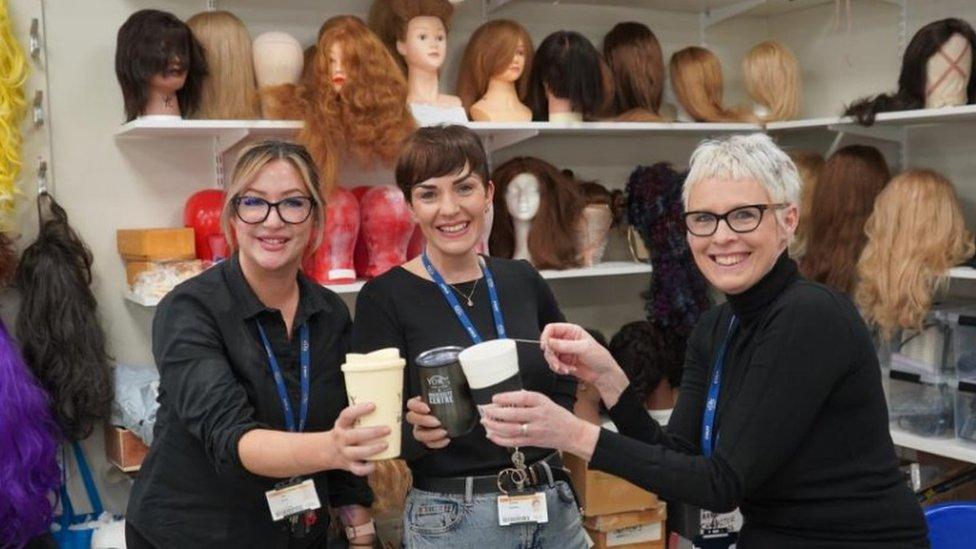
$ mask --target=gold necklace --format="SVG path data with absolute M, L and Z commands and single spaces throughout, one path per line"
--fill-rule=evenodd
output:
M 473 302 L 472 298 L 479 281 L 480 281 L 480 278 L 476 279 L 469 294 L 467 296 L 462 292 L 453 284 L 448 285 L 457 292 L 459 296 L 463 297 L 466 301 L 468 307 L 473 307 Z

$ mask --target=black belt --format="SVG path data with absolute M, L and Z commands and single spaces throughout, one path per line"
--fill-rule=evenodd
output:
M 498 475 L 473 476 L 469 477 L 427 477 L 414 474 L 413 487 L 425 491 L 449 494 L 467 494 L 470 481 L 472 494 L 499 493 Z M 549 477 L 543 464 L 548 465 L 553 481 L 566 481 L 572 488 L 572 483 L 568 473 L 565 469 L 560 455 L 554 452 L 545 458 L 527 466 L 528 481 L 526 487 L 549 485 Z M 515 492 L 515 486 L 503 486 L 508 492 Z

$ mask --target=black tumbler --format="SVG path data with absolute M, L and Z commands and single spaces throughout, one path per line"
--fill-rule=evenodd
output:
M 416 358 L 423 401 L 428 404 L 432 413 L 441 423 L 450 438 L 462 436 L 471 431 L 476 424 L 477 420 L 469 386 L 457 357 L 463 349 L 459 347 L 440 347 L 423 352 Z

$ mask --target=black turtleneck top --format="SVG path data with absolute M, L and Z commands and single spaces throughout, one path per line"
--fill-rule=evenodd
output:
M 921 509 L 900 473 L 889 428 L 877 357 L 868 332 L 856 308 L 845 295 L 799 277 L 795 263 L 784 252 L 768 274 L 753 287 L 704 314 L 689 339 L 680 396 L 666 430 L 652 420 L 628 388 L 609 412 L 621 434 L 602 429 L 590 466 L 621 477 L 667 498 L 722 512 L 739 507 L 744 517 L 739 548 L 928 547 L 927 532 Z M 702 455 L 700 440 L 709 380 L 733 314 L 739 318 L 725 358 L 715 423 L 718 438 L 711 459 Z

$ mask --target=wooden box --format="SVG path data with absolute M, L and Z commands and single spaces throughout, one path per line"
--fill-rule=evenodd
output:
M 603 472 L 589 469 L 587 462 L 571 454 L 563 453 L 564 464 L 568 468 L 582 508 L 584 516 L 588 517 L 651 509 L 659 503 L 655 494 L 642 489 L 627 481 Z
M 116 426 L 107 425 L 105 435 L 105 446 L 107 460 L 125 473 L 138 471 L 149 449 L 140 438 L 130 431 Z
M 588 534 L 594 543 L 593 548 L 598 549 L 614 548 L 623 549 L 664 549 L 666 545 L 665 521 L 667 517 L 666 506 L 663 502 L 653 508 L 641 511 L 635 511 L 585 518 L 584 525 Z
M 120 254 L 126 261 L 154 261 L 188 259 L 195 259 L 195 247 L 194 232 L 192 228 L 162 228 L 158 229 L 117 229 L 117 246 Z

